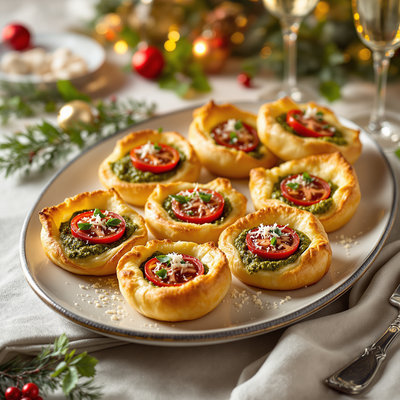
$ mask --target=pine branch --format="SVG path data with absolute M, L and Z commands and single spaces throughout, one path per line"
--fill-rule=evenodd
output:
M 118 130 L 151 116 L 155 110 L 155 104 L 148 105 L 144 102 L 136 101 L 129 99 L 125 101 L 118 101 L 114 99 L 109 102 L 99 102 L 95 108 L 97 115 L 93 124 L 86 124 L 78 123 L 66 131 L 49 123 L 44 121 L 40 124 L 29 126 L 25 132 L 6 135 L 0 146 L 0 171 L 4 171 L 6 177 L 18 171 L 28 173 L 34 166 L 42 170 L 52 168 L 65 158 L 73 151 L 93 144 L 100 139 L 112 135 Z
M 92 378 L 95 374 L 95 366 L 98 362 L 95 358 L 88 356 L 86 352 L 80 354 L 75 356 L 75 349 L 68 354 L 69 346 L 69 342 L 65 334 L 64 334 L 55 340 L 53 347 L 49 346 L 43 349 L 39 355 L 31 360 L 24 361 L 17 357 L 4 364 L 0 365 L 0 399 L 3 400 L 5 390 L 10 386 L 16 386 L 20 388 L 26 383 L 33 382 L 39 387 L 42 393 L 46 394 L 54 391 L 61 387 L 67 398 L 71 400 L 96 400 L 101 398 L 100 387 L 93 384 L 93 378 L 83 382 L 77 382 L 81 377 Z

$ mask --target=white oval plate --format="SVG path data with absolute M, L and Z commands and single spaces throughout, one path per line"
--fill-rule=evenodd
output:
M 31 287 L 46 304 L 65 317 L 85 327 L 109 336 L 135 342 L 168 346 L 199 345 L 218 342 L 226 342 L 261 334 L 294 323 L 319 310 L 340 296 L 358 280 L 371 264 L 384 244 L 393 223 L 396 211 L 397 193 L 393 172 L 386 158 L 377 145 L 365 132 L 361 132 L 363 151 L 355 166 L 361 188 L 362 198 L 359 208 L 349 223 L 341 229 L 329 235 L 333 253 L 332 265 L 327 275 L 315 285 L 296 290 L 283 292 L 263 290 L 246 285 L 234 278 L 228 294 L 220 305 L 209 314 L 197 320 L 175 323 L 167 323 L 149 319 L 138 313 L 123 301 L 118 289 L 118 284 L 115 276 L 102 278 L 74 275 L 54 265 L 44 254 L 40 240 L 41 225 L 37 213 L 43 208 L 61 203 L 64 199 L 85 191 L 90 191 L 102 188 L 97 176 L 98 165 L 112 150 L 117 140 L 131 131 L 147 128 L 152 129 L 175 130 L 185 135 L 192 119 L 193 108 L 153 118 L 117 134 L 84 152 L 56 174 L 43 191 L 23 225 L 20 247 L 22 268 Z M 249 198 L 247 213 L 254 211 L 248 188 L 248 180 L 233 180 L 233 186 Z M 261 103 L 236 102 L 236 106 L 256 113 Z M 203 169 L 199 182 L 207 182 L 216 177 Z M 358 128 L 351 122 L 341 118 L 342 123 L 353 128 Z M 96 308 L 96 301 L 103 306 Z M 143 209 L 136 209 L 143 215 Z M 104 297 L 110 299 L 104 303 Z
M 88 70 L 87 74 L 71 79 L 71 83 L 76 79 L 80 79 L 96 71 L 103 65 L 106 56 L 104 48 L 95 40 L 87 36 L 66 32 L 59 33 L 41 33 L 32 35 L 32 44 L 36 47 L 42 47 L 48 52 L 52 52 L 60 47 L 65 47 L 71 50 L 75 54 L 83 58 L 87 64 Z M 25 75 L 21 74 L 10 74 L 0 71 L 0 80 L 15 83 L 28 83 L 37 84 L 43 82 L 42 78 L 38 75 L 29 74 Z M 0 43 L 0 60 L 10 49 L 3 44 L 5 43 Z M 44 83 L 52 83 L 51 81 L 47 81 Z

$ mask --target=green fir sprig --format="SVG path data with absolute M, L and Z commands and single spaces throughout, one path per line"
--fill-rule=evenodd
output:
M 5 400 L 4 391 L 10 386 L 16 386 L 21 389 L 24 384 L 32 382 L 36 384 L 44 395 L 61 388 L 68 400 L 96 400 L 102 398 L 101 387 L 94 385 L 95 367 L 99 360 L 90 356 L 85 352 L 75 356 L 75 350 L 69 352 L 69 341 L 65 334 L 63 334 L 55 340 L 54 345 L 43 348 L 40 354 L 31 360 L 22 360 L 19 356 L 4 364 L 0 364 L 0 400 Z M 79 381 L 82 377 L 85 381 Z
M 13 174 L 18 171 L 29 172 L 33 167 L 37 167 L 40 171 L 54 167 L 72 152 L 95 143 L 101 139 L 114 134 L 117 130 L 122 129 L 134 123 L 152 116 L 155 111 L 155 105 L 130 99 L 120 101 L 114 98 L 106 102 L 100 101 L 93 105 L 94 122 L 91 124 L 77 123 L 65 130 L 46 121 L 26 127 L 26 131 L 5 135 L 0 145 L 0 171 L 4 171 L 6 176 Z M 91 99 L 76 90 L 70 82 L 61 80 L 58 84 L 58 93 L 65 102 L 77 99 L 87 101 Z M 19 99 L 29 106 L 32 101 Z

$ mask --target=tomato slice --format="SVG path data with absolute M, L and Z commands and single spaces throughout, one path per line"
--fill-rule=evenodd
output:
M 223 212 L 225 201 L 222 195 L 215 191 L 210 189 L 192 189 L 190 190 L 182 191 L 171 197 L 173 198 L 172 203 L 172 209 L 176 217 L 185 222 L 197 224 L 201 224 L 213 222 L 221 216 Z
M 299 247 L 300 241 L 299 237 L 295 231 L 286 226 L 274 224 L 275 225 L 261 225 L 257 228 L 251 230 L 246 236 L 246 243 L 249 250 L 260 257 L 272 260 L 279 260 L 284 259 L 295 253 Z
M 204 266 L 201 261 L 194 257 L 183 254 L 176 254 L 174 253 L 166 256 L 172 259 L 172 257 L 180 256 L 188 265 L 180 262 L 176 263 L 171 262 L 160 262 L 156 257 L 149 260 L 144 267 L 146 278 L 157 286 L 181 286 L 199 276 L 204 274 Z
M 323 120 L 319 120 L 312 118 L 304 118 L 304 113 L 300 110 L 290 110 L 287 114 L 286 121 L 299 135 L 307 137 L 327 137 L 333 136 L 334 132 L 329 129 L 329 124 Z
M 309 179 L 304 179 L 304 174 L 296 174 L 288 177 L 283 180 L 280 185 L 282 195 L 287 199 L 296 205 L 305 206 L 310 206 L 328 198 L 330 196 L 331 190 L 329 183 L 319 177 L 312 175 L 308 175 Z
M 163 144 L 149 142 L 134 148 L 133 148 L 130 153 L 131 160 L 134 167 L 142 171 L 148 171 L 156 174 L 170 171 L 176 167 L 180 158 L 179 152 L 173 147 Z
M 259 138 L 256 129 L 247 124 L 240 121 L 240 120 L 231 119 L 221 123 L 212 129 L 212 135 L 216 142 L 221 145 L 226 147 L 233 148 L 247 152 L 253 151 L 257 147 L 259 143 Z
M 125 220 L 118 214 L 110 211 L 101 210 L 100 212 L 104 215 L 104 218 L 94 216 L 95 209 L 79 214 L 72 219 L 71 224 L 71 232 L 73 236 L 91 244 L 108 244 L 114 242 L 122 237 L 126 228 Z M 107 225 L 108 221 L 117 219 L 121 222 L 115 221 L 111 222 Z

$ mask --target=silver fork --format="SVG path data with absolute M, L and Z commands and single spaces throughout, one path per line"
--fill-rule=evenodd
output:
M 339 370 L 325 381 L 327 385 L 339 391 L 350 394 L 357 394 L 364 390 L 372 381 L 380 366 L 386 357 L 388 349 L 400 333 L 400 313 L 397 318 L 389 326 L 383 335 L 374 343 L 365 349 L 363 354 L 345 367 Z M 389 302 L 400 309 L 400 284 L 389 299 Z

